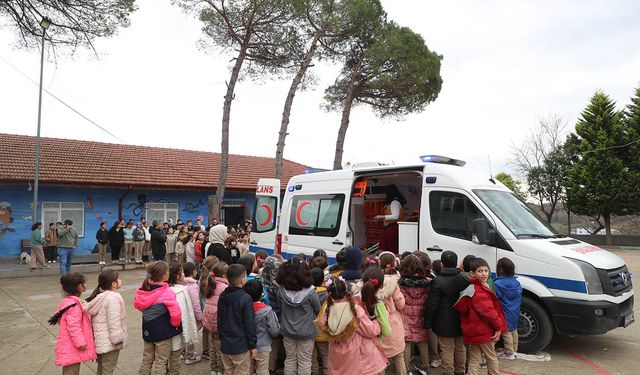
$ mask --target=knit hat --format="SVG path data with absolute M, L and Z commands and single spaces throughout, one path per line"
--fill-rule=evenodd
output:
M 354 280 L 362 278 L 361 267 L 363 263 L 364 257 L 363 253 L 361 249 L 355 246 L 351 246 L 346 249 L 345 262 L 345 271 L 340 275 L 347 280 Z

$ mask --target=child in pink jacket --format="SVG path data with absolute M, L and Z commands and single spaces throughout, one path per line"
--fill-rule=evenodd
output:
M 200 304 L 199 285 L 198 281 L 194 279 L 196 268 L 195 264 L 188 262 L 182 266 L 184 278 L 181 284 L 187 287 L 188 293 L 192 303 L 194 313 L 198 332 L 202 327 L 203 316 L 202 309 Z M 194 363 L 199 361 L 195 351 L 195 346 L 192 344 L 185 344 L 185 363 L 189 364 Z
M 120 288 L 122 284 L 117 271 L 110 269 L 106 269 L 99 274 L 98 279 L 98 285 L 93 292 L 91 296 L 87 298 L 87 302 L 84 307 L 85 311 L 91 316 L 91 322 L 94 334 L 97 356 L 97 362 L 98 366 L 97 373 L 103 375 L 112 375 L 117 365 L 119 354 L 126 344 L 127 336 L 126 311 L 123 299 L 121 295 L 115 291 Z
M 147 275 L 141 287 L 137 289 L 133 306 L 143 314 L 142 331 L 144 345 L 142 361 L 139 371 L 139 375 L 150 375 L 154 365 L 156 374 L 165 372 L 172 347 L 171 342 L 173 337 L 182 333 L 182 328 L 181 324 L 182 316 L 175 294 L 169 287 L 167 283 L 170 274 L 168 264 L 163 261 L 158 261 L 151 264 L 147 269 Z
M 391 329 L 391 335 L 382 337 L 381 342 L 382 347 L 388 359 L 394 363 L 397 375 L 406 375 L 407 372 L 404 359 L 405 339 L 405 332 L 404 319 L 402 313 L 405 306 L 405 298 L 401 292 L 398 284 L 400 277 L 397 271 L 398 262 L 396 256 L 390 252 L 382 252 L 379 256 L 380 266 L 384 273 L 384 281 L 383 285 L 376 294 L 377 300 L 383 302 L 388 312 L 388 318 Z
M 382 332 L 379 323 L 370 319 L 369 315 L 363 307 L 353 299 L 346 282 L 340 277 L 331 277 L 325 282 L 329 296 L 327 302 L 326 309 L 318 321 L 318 326 L 328 339 L 328 369 L 330 375 L 356 374 L 369 375 L 376 375 L 384 372 L 387 365 L 386 357 L 376 337 Z
M 213 336 L 212 343 L 209 354 L 210 361 L 211 373 L 223 373 L 224 369 L 222 361 L 221 346 L 221 342 L 218 333 L 217 326 L 218 304 L 219 298 L 221 294 L 229 285 L 225 275 L 228 267 L 226 263 L 221 261 L 214 265 L 207 281 L 207 285 L 205 293 L 206 300 L 203 315 L 203 322 L 204 326 Z
M 50 325 L 60 324 L 59 332 L 57 338 L 55 349 L 55 362 L 57 366 L 63 366 L 63 374 L 80 374 L 80 363 L 97 358 L 96 352 L 91 324 L 88 316 L 83 309 L 82 302 L 78 299 L 86 289 L 86 278 L 82 275 L 78 273 L 68 273 L 61 276 L 60 281 L 62 288 L 66 295 L 60 303 L 57 311 L 49 320 Z

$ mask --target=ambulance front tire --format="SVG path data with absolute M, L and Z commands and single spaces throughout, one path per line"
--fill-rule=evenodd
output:
M 546 348 L 552 339 L 554 334 L 554 330 L 552 321 L 545 309 L 538 301 L 531 297 L 525 295 L 522 299 L 520 318 L 518 328 L 519 339 L 518 352 L 527 353 L 535 353 Z

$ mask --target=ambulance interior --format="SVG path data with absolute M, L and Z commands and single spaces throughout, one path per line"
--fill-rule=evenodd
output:
M 383 222 L 374 220 L 376 215 L 383 215 L 386 196 L 386 192 L 395 185 L 407 201 L 403 208 L 403 214 L 398 220 L 400 249 L 417 250 L 418 240 L 418 223 L 420 208 L 422 177 L 421 171 L 399 171 L 385 174 L 357 175 L 352 190 L 350 210 L 350 227 L 353 234 L 353 245 L 375 251 L 383 231 Z

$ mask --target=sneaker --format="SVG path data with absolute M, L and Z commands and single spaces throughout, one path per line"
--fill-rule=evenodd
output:
M 209 354 L 208 352 L 204 352 L 201 354 L 201 358 L 207 360 L 209 360 L 210 359 Z
M 416 363 L 413 367 L 414 367 L 417 373 L 421 375 L 429 375 L 429 370 L 428 368 Z
M 50 260 L 48 260 L 47 263 L 49 263 L 49 264 L 53 262 Z
M 428 367 L 425 367 L 421 365 L 417 364 L 415 364 L 414 367 L 415 367 L 415 371 L 420 375 L 429 375 L 429 371 Z
M 201 357 L 200 355 L 189 358 L 186 358 L 185 360 L 185 364 L 188 365 L 189 365 L 200 362 L 202 358 Z
M 181 353 L 180 358 L 180 360 L 185 360 L 186 357 L 185 357 L 184 353 Z
M 44 268 L 50 268 L 50 266 L 48 265 L 44 265 Z
M 441 366 L 442 364 L 442 363 L 441 359 L 435 359 L 431 361 L 430 366 L 433 368 L 437 368 Z
M 224 374 L 215 371 L 211 371 L 210 374 L 211 375 L 222 375 Z
M 511 361 L 516 359 L 514 353 L 510 353 L 503 352 L 499 353 L 498 352 L 497 357 L 498 359 Z
M 487 364 L 486 362 L 482 362 L 480 365 L 480 368 L 487 368 Z

